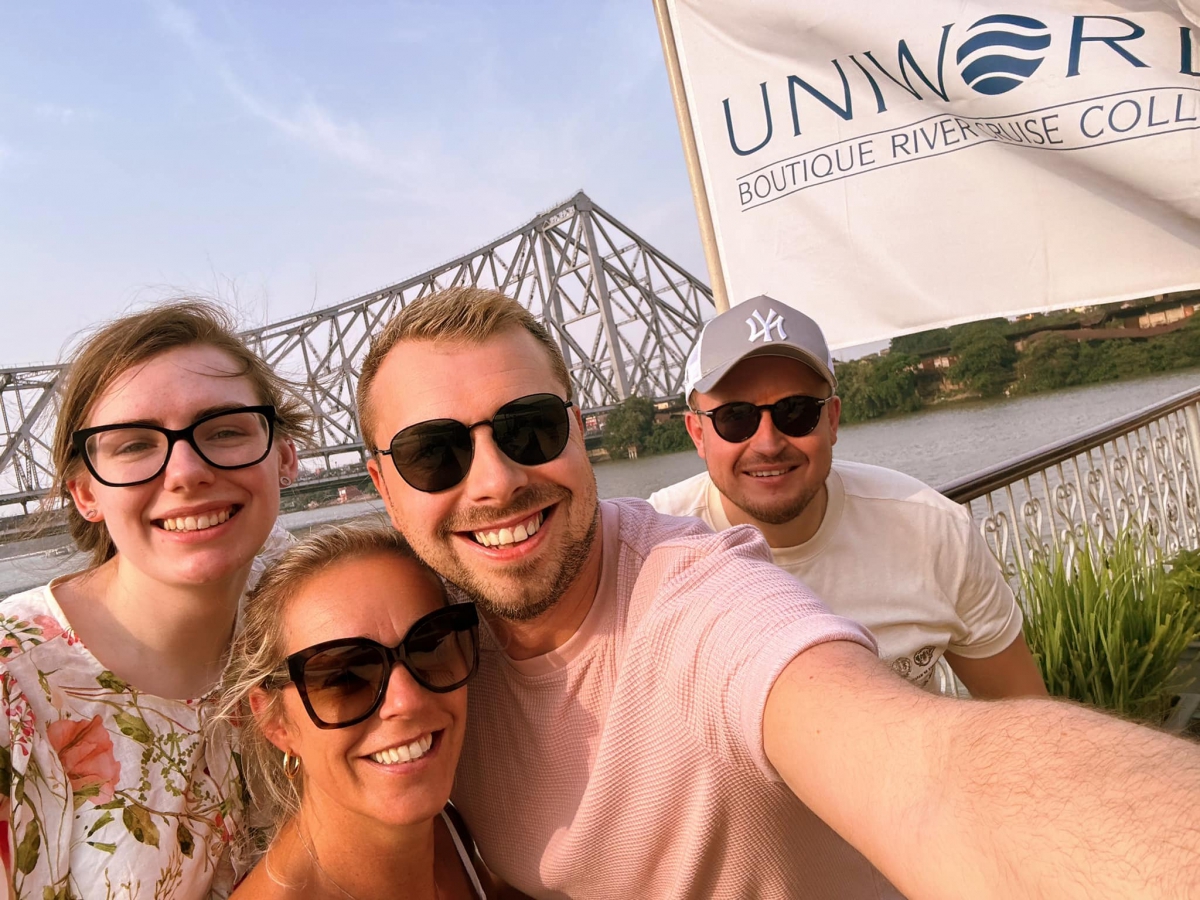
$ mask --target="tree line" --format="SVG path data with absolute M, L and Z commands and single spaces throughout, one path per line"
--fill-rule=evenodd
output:
M 688 435 L 682 418 L 675 416 L 661 422 L 656 421 L 656 408 L 649 399 L 633 395 L 607 413 L 604 429 L 603 446 L 613 458 L 625 458 L 631 455 L 630 449 L 638 456 L 677 452 L 693 449 L 693 443 Z
M 1061 332 L 1049 331 L 1029 340 L 1019 352 L 1011 338 L 1017 326 L 1001 317 L 893 338 L 887 353 L 835 364 L 842 404 L 842 421 L 851 423 L 918 410 L 930 403 L 953 399 L 1034 393 L 1200 366 L 1200 318 L 1197 314 L 1175 331 L 1152 337 L 1078 341 Z M 626 458 L 631 448 L 639 455 L 678 452 L 694 448 L 680 416 L 658 422 L 652 401 L 633 395 L 607 414 L 603 445 L 614 458 Z M 931 370 L 920 367 L 921 356 L 941 352 L 954 361 L 947 369 Z M 1051 325 L 1078 320 L 1069 313 L 1054 313 L 1038 317 L 1037 325 Z M 1018 324 L 1028 332 L 1028 321 Z
M 1106 382 L 1200 365 L 1200 316 L 1192 316 L 1178 330 L 1152 337 L 1078 341 L 1061 332 L 1048 332 L 1030 339 L 1018 353 L 1011 338 L 1014 325 L 1003 319 L 994 319 L 894 338 L 887 353 L 837 364 L 843 421 L 852 422 L 914 411 L 935 400 L 1035 393 L 1079 385 Z M 921 369 L 921 355 L 940 351 L 954 361 L 946 370 Z

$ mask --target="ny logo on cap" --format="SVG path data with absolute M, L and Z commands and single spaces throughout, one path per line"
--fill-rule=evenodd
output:
M 773 328 L 780 340 L 788 340 L 783 328 L 784 318 L 774 310 L 768 310 L 765 320 L 759 311 L 754 310 L 751 317 L 745 320 L 750 329 L 749 342 L 759 340 L 770 343 L 772 339 L 770 332 Z

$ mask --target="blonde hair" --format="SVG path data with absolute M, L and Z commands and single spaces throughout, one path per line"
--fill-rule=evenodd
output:
M 244 835 L 241 850 L 248 857 L 267 846 L 281 827 L 298 812 L 303 796 L 303 770 L 291 780 L 283 772 L 283 753 L 268 738 L 262 724 L 282 715 L 281 687 L 264 688 L 264 681 L 279 670 L 286 658 L 284 622 L 289 604 L 307 581 L 331 565 L 381 555 L 409 561 L 428 576 L 446 602 L 442 582 L 414 553 L 405 540 L 385 522 L 325 526 L 288 549 L 265 573 L 245 599 L 240 620 L 241 629 L 233 643 L 223 681 L 217 721 L 232 723 L 240 729 L 241 760 L 246 784 L 265 826 L 255 833 Z M 268 700 L 255 714 L 251 709 L 250 697 L 261 690 Z
M 370 400 L 371 387 L 380 367 L 397 343 L 404 341 L 432 341 L 461 342 L 478 344 L 511 329 L 521 328 L 533 336 L 546 351 L 555 378 L 561 383 L 570 399 L 572 391 L 570 376 L 561 350 L 544 326 L 517 301 L 498 291 L 468 286 L 463 286 L 436 292 L 414 301 L 399 312 L 372 341 L 361 367 L 357 389 L 357 403 L 361 433 L 368 450 L 372 449 L 375 422 Z
M 85 426 L 96 402 L 116 379 L 128 370 L 169 350 L 196 345 L 212 346 L 233 358 L 240 370 L 235 377 L 248 377 L 263 404 L 276 407 L 276 436 L 302 441 L 310 434 L 312 414 L 304 400 L 238 337 L 232 320 L 226 311 L 212 302 L 186 297 L 108 322 L 84 341 L 71 356 L 58 403 L 58 413 L 50 451 L 55 475 L 48 496 L 59 499 L 66 511 L 69 533 L 79 548 L 90 553 L 93 567 L 104 563 L 117 552 L 104 523 L 86 521 L 73 504 L 66 484 L 81 472 L 83 463 L 72 441 L 72 434 Z

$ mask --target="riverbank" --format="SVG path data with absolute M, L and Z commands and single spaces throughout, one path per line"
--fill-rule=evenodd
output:
M 840 426 L 834 458 L 887 466 L 937 486 L 1006 462 L 1044 446 L 1087 431 L 1160 402 L 1177 393 L 1200 386 L 1200 368 L 1120 382 L 1090 385 L 1037 394 L 965 401 L 926 408 L 914 413 Z M 601 496 L 647 496 L 654 490 L 703 471 L 703 463 L 693 449 L 682 453 L 600 463 L 594 465 Z
M 835 366 L 846 423 L 865 421 L 970 397 L 1018 396 L 1081 386 L 1118 383 L 1147 375 L 1182 372 L 1200 365 L 1200 316 L 1194 315 L 1199 297 L 1190 291 L 1167 300 L 1098 308 L 1084 313 L 1059 314 L 1015 320 L 993 319 L 895 338 L 886 352 L 839 363 Z M 1164 304 L 1172 308 L 1155 312 L 1148 307 Z M 1107 321 L 1106 327 L 1089 327 Z

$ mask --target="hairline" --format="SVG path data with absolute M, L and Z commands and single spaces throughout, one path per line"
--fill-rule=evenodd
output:
M 289 618 L 311 582 L 326 573 L 342 566 L 377 559 L 388 560 L 406 564 L 420 576 L 427 580 L 441 601 L 439 609 L 452 605 L 449 594 L 440 576 L 410 550 L 405 551 L 393 546 L 378 545 L 350 547 L 335 559 L 328 561 L 308 560 L 305 565 L 290 573 L 281 585 L 275 587 L 280 595 L 279 604 L 280 629 L 283 639 L 290 636 Z M 362 638 L 375 639 L 363 634 L 349 634 L 339 637 L 325 638 L 315 643 Z M 282 657 L 278 665 L 283 665 L 289 656 L 315 645 L 311 643 L 295 650 L 282 649 Z M 281 642 L 286 646 L 286 640 Z
M 86 423 L 103 403 L 110 400 L 115 388 L 118 393 L 132 387 L 132 381 L 149 365 L 170 353 L 197 348 L 205 348 L 217 351 L 236 368 L 240 366 L 240 371 L 214 372 L 204 372 L 197 369 L 183 369 L 185 373 L 220 379 L 245 379 L 256 399 L 256 405 L 271 405 L 271 399 L 256 380 L 251 365 L 245 360 L 239 359 L 227 348 L 205 339 L 166 348 L 145 358 L 132 363 L 112 376 L 103 390 L 97 394 L 85 409 L 82 418 Z M 78 430 L 96 426 L 82 424 Z
M 542 353 L 548 372 L 565 392 L 565 400 L 570 401 L 572 392 L 568 377 L 565 383 L 560 380 L 551 351 L 542 342 L 539 338 L 518 322 L 479 338 L 460 336 L 444 338 L 410 337 L 396 339 L 374 371 L 366 396 L 368 414 L 360 417 L 374 428 L 378 428 L 379 422 L 377 411 L 379 407 L 375 400 L 375 394 L 378 386 L 380 373 L 402 345 L 424 344 L 428 345 L 481 347 L 490 342 L 514 332 L 526 335 Z M 368 452 L 379 452 L 374 437 L 363 434 Z

